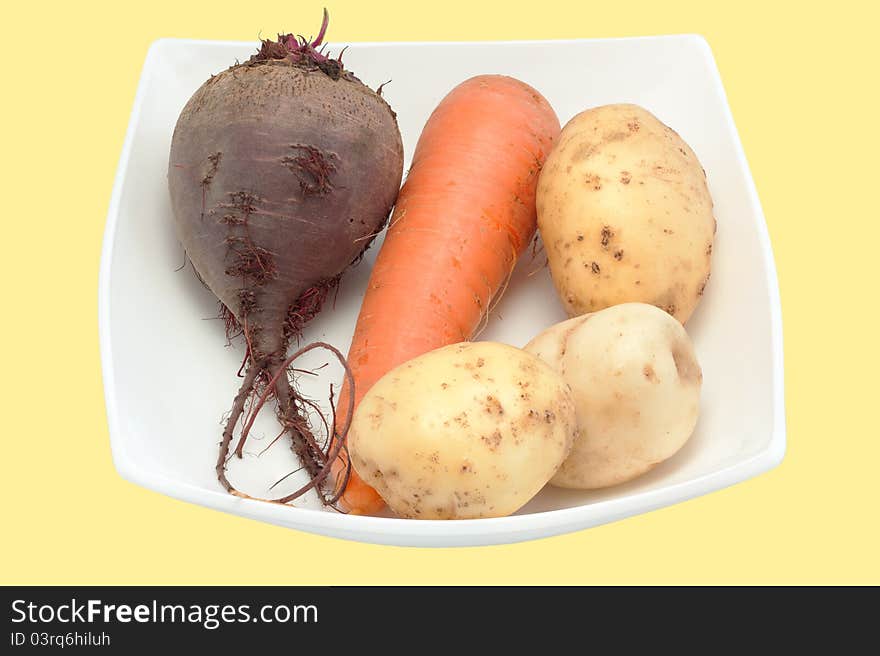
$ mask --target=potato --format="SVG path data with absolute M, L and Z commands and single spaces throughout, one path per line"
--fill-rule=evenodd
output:
M 570 451 L 576 428 L 574 404 L 568 385 L 547 364 L 518 348 L 491 342 L 453 344 L 424 354 L 390 371 L 369 390 L 358 406 L 348 437 L 353 466 L 359 475 L 377 490 L 396 514 L 408 518 L 433 519 L 458 519 L 503 516 L 518 510 L 548 482 Z
M 524 349 L 551 365 L 554 369 L 561 372 L 560 365 L 570 333 L 586 319 L 588 315 L 582 315 L 556 324 L 546 329 L 528 343 Z
M 577 413 L 578 433 L 570 454 L 551 481 L 555 486 L 584 489 L 601 488 L 629 481 L 675 454 L 688 440 L 697 422 L 702 375 L 691 341 L 681 324 L 666 313 L 653 306 L 640 303 L 627 303 L 565 321 L 549 328 L 526 345 L 525 350 L 541 358 L 557 370 L 572 389 Z
M 625 104 L 598 107 L 578 114 L 565 126 L 540 175 L 537 193 L 538 226 L 547 252 L 552 279 L 570 317 L 626 302 L 638 301 L 653 304 L 685 323 L 695 308 L 709 279 L 715 224 L 705 173 L 693 151 L 676 133 L 643 108 Z

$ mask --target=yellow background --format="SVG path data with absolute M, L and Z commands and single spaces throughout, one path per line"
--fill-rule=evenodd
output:
M 767 217 L 778 267 L 784 316 L 789 452 L 780 468 L 732 488 L 649 514 L 570 535 L 510 546 L 425 551 L 365 545 L 297 533 L 178 502 L 122 481 L 112 467 L 103 402 L 97 328 L 97 276 L 106 209 L 143 59 L 152 40 L 161 37 L 246 40 L 281 30 L 314 31 L 322 2 L 261 1 L 9 3 L 3 11 L 2 170 L 2 346 L 3 352 L 0 583 L 134 584 L 623 583 L 880 583 L 878 380 L 880 376 L 877 309 L 880 167 L 877 4 L 872 2 L 659 2 L 632 0 L 625 2 L 345 2 L 330 0 L 332 40 L 463 40 L 623 36 L 701 32 L 713 48 Z M 249 555 L 245 566 L 230 565 L 232 553 Z

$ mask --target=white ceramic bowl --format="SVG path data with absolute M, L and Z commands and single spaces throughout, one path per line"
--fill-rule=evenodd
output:
M 547 488 L 513 517 L 460 521 L 423 521 L 346 515 L 321 509 L 315 500 L 288 507 L 231 497 L 219 487 L 213 468 L 223 417 L 237 388 L 236 372 L 244 354 L 240 342 L 227 347 L 215 300 L 186 267 L 173 232 L 166 179 L 169 144 L 176 117 L 188 98 L 208 76 L 253 53 L 255 44 L 180 40 L 157 40 L 147 55 L 113 189 L 102 255 L 99 316 L 105 393 L 114 463 L 121 475 L 132 482 L 186 501 L 296 529 L 367 542 L 427 546 L 495 544 L 537 538 L 590 527 L 688 499 L 749 478 L 780 463 L 785 451 L 781 314 L 775 268 L 763 215 L 710 49 L 702 37 L 685 35 L 627 39 L 493 43 L 414 43 L 352 44 L 345 55 L 346 66 L 373 88 L 391 78 L 383 93 L 397 112 L 408 163 L 424 122 L 440 99 L 456 84 L 477 73 L 506 73 L 530 83 L 549 99 L 563 123 L 586 107 L 615 102 L 640 103 L 679 132 L 694 149 L 706 170 L 719 224 L 711 280 L 702 303 L 688 325 L 704 371 L 702 413 L 695 434 L 680 453 L 645 476 L 622 486 L 592 493 Z M 480 338 L 523 346 L 535 333 L 565 317 L 540 258 L 523 258 L 506 295 Z M 244 460 L 233 463 L 230 476 L 249 494 L 267 496 L 269 484 L 295 468 L 294 458 L 281 441 L 260 457 L 255 454 L 272 440 L 273 418 L 265 412 Z M 378 242 L 360 265 L 346 274 L 334 307 L 327 307 L 309 327 L 303 341 L 321 338 L 346 351 Z M 312 397 L 326 398 L 328 383 L 341 378 L 331 366 L 318 377 L 301 376 L 299 387 Z M 274 492 L 295 486 L 294 475 Z M 316 356 L 303 366 L 320 364 L 326 357 Z

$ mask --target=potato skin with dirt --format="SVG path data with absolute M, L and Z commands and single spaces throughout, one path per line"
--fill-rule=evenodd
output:
M 546 484 L 569 453 L 575 432 L 575 409 L 570 390 L 560 376 L 541 360 L 515 347 L 489 342 L 453 344 L 424 354 L 390 371 L 369 390 L 358 407 L 348 436 L 353 465 L 360 476 L 377 490 L 396 514 L 406 518 L 431 519 L 459 519 L 505 516 L 519 509 Z
M 646 302 L 663 309 L 683 323 L 688 319 L 701 298 L 710 273 L 710 262 L 716 225 L 705 173 L 694 153 L 679 135 L 643 108 L 628 103 L 597 107 L 578 114 L 566 124 L 540 175 L 537 193 L 538 226 L 546 249 L 553 282 L 570 317 L 626 302 Z
M 675 454 L 689 440 L 698 419 L 702 374 L 690 339 L 681 324 L 661 310 L 648 304 L 628 303 L 564 321 L 549 328 L 534 338 L 524 349 L 552 365 L 571 387 L 576 406 L 578 433 L 570 454 L 551 481 L 553 485 L 566 488 L 593 489 L 616 485 L 633 479 Z

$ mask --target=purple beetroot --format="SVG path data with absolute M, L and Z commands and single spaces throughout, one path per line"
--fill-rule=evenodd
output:
M 319 50 L 328 22 L 326 10 L 321 30 L 312 42 L 288 34 L 263 43 L 257 55 L 210 78 L 198 89 L 181 112 L 172 139 L 168 177 L 176 232 L 199 276 L 220 301 L 232 333 L 242 333 L 247 345 L 247 371 L 224 430 L 217 466 L 218 478 L 228 491 L 238 493 L 226 478 L 225 467 L 233 434 L 249 399 L 276 398 L 279 418 L 312 482 L 283 502 L 313 486 L 320 490 L 329 456 L 310 431 L 304 410 L 308 401 L 298 395 L 287 374 L 287 347 L 321 308 L 324 299 L 384 225 L 397 195 L 402 176 L 403 150 L 394 112 L 379 94 L 362 83 L 337 60 Z M 237 450 L 238 455 L 250 424 L 245 425 Z M 320 494 L 326 503 L 334 501 L 327 493 Z

